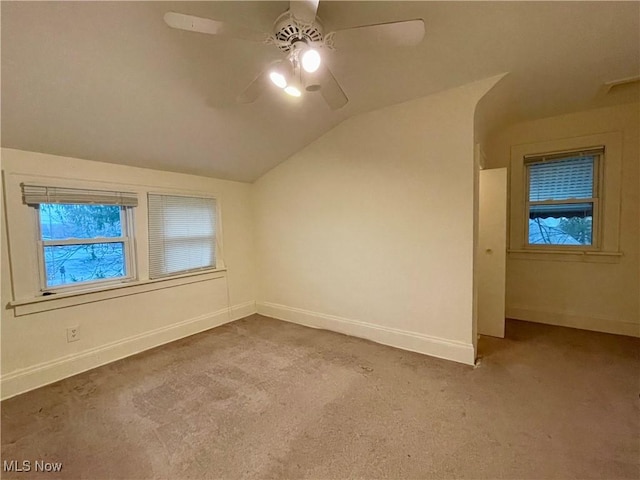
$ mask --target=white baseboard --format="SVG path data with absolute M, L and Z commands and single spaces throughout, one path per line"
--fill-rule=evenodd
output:
M 0 381 L 0 388 L 2 400 L 43 386 L 141 352 L 245 317 L 256 313 L 255 302 L 250 301 L 191 319 L 143 333 L 78 353 L 56 359 L 3 375 Z
M 506 311 L 507 318 L 545 324 L 568 327 L 607 333 L 638 337 L 640 337 L 640 324 L 630 322 L 614 321 L 609 319 L 557 312 L 539 310 L 523 307 L 507 306 Z
M 475 363 L 474 345 L 402 330 L 305 310 L 267 302 L 258 302 L 257 307 L 257 313 L 270 317 L 314 328 L 324 329 L 370 340 L 382 344 L 402 349 L 471 365 Z

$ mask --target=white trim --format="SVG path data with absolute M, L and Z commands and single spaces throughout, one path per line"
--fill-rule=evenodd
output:
M 129 238 L 122 236 L 120 237 L 93 237 L 84 239 L 78 238 L 55 240 L 40 240 L 41 246 L 64 246 L 83 245 L 105 243 L 126 243 Z
M 602 237 L 600 229 L 601 223 L 601 215 L 599 197 L 603 191 L 602 172 L 603 158 L 605 149 L 604 146 L 595 148 L 599 153 L 588 155 L 593 157 L 592 190 L 592 198 L 573 198 L 562 200 L 530 201 L 530 166 L 544 163 L 548 164 L 575 156 L 579 152 L 573 151 L 557 152 L 548 159 L 546 154 L 530 156 L 526 155 L 523 157 L 525 178 L 524 183 L 524 201 L 525 205 L 524 216 L 525 220 L 524 249 L 543 251 L 549 249 L 590 251 L 599 251 Z M 579 245 L 543 244 L 529 244 L 530 231 L 529 216 L 532 205 L 590 204 L 592 205 L 592 233 L 591 244 Z M 583 151 L 579 155 L 587 155 Z
M 622 252 L 589 251 L 579 250 L 531 250 L 509 249 L 508 252 L 511 253 L 543 254 L 546 253 L 555 253 L 575 255 L 588 256 L 612 256 L 616 257 L 623 256 Z
M 143 293 L 150 291 L 220 278 L 224 277 L 226 269 L 218 269 L 190 273 L 177 276 L 167 277 L 157 279 L 115 284 L 107 286 L 103 285 L 90 289 L 58 293 L 54 295 L 44 296 L 18 300 L 9 302 L 9 306 L 15 308 L 15 317 L 19 316 L 94 302 Z
M 613 334 L 640 337 L 640 323 L 627 322 L 608 319 L 603 317 L 587 316 L 569 312 L 570 313 L 548 311 L 521 306 L 507 306 L 506 311 L 506 317 L 513 319 L 546 324 L 600 332 Z
M 620 79 L 607 82 L 604 83 L 600 90 L 605 94 L 608 94 L 614 88 L 619 86 L 631 84 L 640 81 L 640 75 L 635 75 L 637 76 L 625 77 Z
M 527 243 L 525 223 L 529 215 L 524 215 L 527 189 L 524 157 L 542 152 L 560 152 L 585 149 L 587 145 L 603 145 L 606 152 L 606 159 L 601 157 L 598 165 L 599 187 L 598 195 L 599 223 L 597 229 L 599 233 L 597 249 L 602 252 L 619 252 L 620 199 L 622 172 L 622 132 L 604 132 L 588 135 L 556 139 L 539 142 L 512 145 L 510 155 L 510 170 L 509 247 L 510 251 L 525 250 L 533 252 L 537 250 L 555 256 L 555 261 L 572 260 L 576 258 L 568 255 L 558 255 L 559 246 L 550 244 L 551 249 L 527 247 Z
M 450 340 L 414 332 L 407 331 L 340 317 L 267 302 L 257 302 L 257 313 L 270 317 L 314 328 L 329 330 L 369 340 L 397 348 L 471 365 L 475 365 L 475 352 L 473 344 Z
M 621 252 L 614 252 L 594 251 L 578 250 L 542 249 L 538 250 L 532 249 L 525 250 L 517 249 L 509 249 L 507 251 L 510 260 L 531 260 L 554 261 L 567 261 L 591 263 L 619 263 L 623 253 Z
M 20 184 L 31 181 L 64 188 L 87 188 L 121 190 L 125 186 L 138 194 L 140 202 L 138 208 L 127 208 L 130 218 L 129 241 L 131 265 L 131 280 L 125 283 L 120 283 L 124 278 L 116 279 L 116 282 L 100 286 L 105 290 L 116 288 L 129 288 L 148 283 L 148 245 L 147 214 L 147 192 L 160 190 L 170 195 L 174 194 L 207 198 L 215 198 L 217 207 L 216 266 L 211 272 L 225 270 L 223 237 L 224 233 L 223 205 L 224 195 L 218 191 L 205 191 L 199 188 L 192 189 L 176 188 L 154 184 L 92 179 L 80 177 L 74 178 L 24 172 L 20 171 L 9 172 L 3 171 L 2 176 L 4 200 L 4 211 L 7 230 L 7 239 L 12 290 L 12 304 L 29 303 L 39 299 L 42 292 L 41 279 L 42 275 L 38 275 L 41 263 L 36 242 L 40 239 L 36 231 L 38 223 L 36 218 L 32 220 L 25 212 L 36 210 L 23 204 Z M 90 285 L 83 285 L 81 295 L 88 292 Z M 164 278 L 163 281 L 183 277 L 178 275 Z M 15 151 L 38 156 L 40 153 Z M 61 298 L 63 291 L 55 296 Z M 135 293 L 134 289 L 126 294 Z
M 146 193 L 155 189 L 159 189 L 170 194 L 193 196 L 212 197 L 218 199 L 222 198 L 221 193 L 198 189 L 178 188 L 167 186 L 160 186 L 156 183 L 130 182 L 119 180 L 105 180 L 92 178 L 88 178 L 81 176 L 73 176 L 73 172 L 65 172 L 65 176 L 61 176 L 44 173 L 34 173 L 18 169 L 10 172 L 6 172 L 7 175 L 18 179 L 18 186 L 26 180 L 28 182 L 32 179 L 37 182 L 47 181 L 51 187 L 87 189 L 86 185 L 94 186 L 98 189 L 119 190 L 123 186 L 129 187 L 136 193 L 140 195 L 146 195 Z M 85 162 L 89 161 L 75 158 L 7 148 L 2 147 L 2 150 L 11 150 L 25 154 L 42 156 L 44 161 L 47 159 L 43 157 L 54 157 L 58 159 L 68 160 L 70 159 Z M 173 173 L 159 170 L 148 170 L 152 172 Z M 193 176 L 194 175 L 186 174 L 175 173 L 177 175 Z M 128 167 L 131 168 L 141 168 L 139 167 Z
M 0 388 L 2 400 L 6 399 L 60 380 L 141 352 L 251 315 L 256 312 L 255 302 L 250 301 L 194 318 L 146 332 L 78 353 L 66 356 L 3 375 L 0 380 Z
M 587 148 L 570 150 L 560 150 L 553 152 L 548 152 L 540 154 L 528 154 L 524 156 L 524 161 L 527 163 L 537 163 L 553 161 L 570 156 L 574 157 L 581 156 L 603 155 L 605 149 L 603 145 Z

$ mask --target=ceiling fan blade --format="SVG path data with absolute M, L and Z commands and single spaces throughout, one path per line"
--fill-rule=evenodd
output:
M 327 66 L 326 65 L 320 68 L 320 83 L 321 85 L 320 92 L 326 102 L 332 110 L 336 110 L 344 106 L 348 102 L 348 98 Z
M 199 17 L 173 12 L 168 12 L 164 15 L 164 19 L 167 25 L 173 28 L 183 30 L 208 34 L 257 42 L 264 42 L 270 35 L 254 31 L 249 29 L 228 24 L 220 21 Z
M 290 11 L 297 20 L 307 23 L 311 23 L 315 20 L 316 14 L 318 8 L 319 0 L 290 0 Z
M 339 30 L 333 33 L 333 39 L 336 47 L 341 48 L 346 46 L 353 47 L 400 46 L 413 46 L 418 44 L 422 41 L 425 32 L 424 21 L 420 19 L 378 24 L 355 27 Z
M 258 74 L 255 78 L 237 97 L 237 103 L 252 103 L 257 100 L 267 87 L 269 83 L 268 72 L 273 65 L 269 65 L 268 67 Z

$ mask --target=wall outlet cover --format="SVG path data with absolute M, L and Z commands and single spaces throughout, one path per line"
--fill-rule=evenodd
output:
M 74 326 L 76 327 L 68 327 L 67 330 L 67 341 L 70 342 L 78 341 L 80 337 L 79 336 L 79 326 Z

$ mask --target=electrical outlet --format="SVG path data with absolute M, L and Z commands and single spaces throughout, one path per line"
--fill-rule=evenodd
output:
M 71 342 L 78 341 L 80 337 L 79 336 L 79 326 L 74 326 L 76 327 L 71 327 L 67 328 L 67 339 L 68 343 Z

